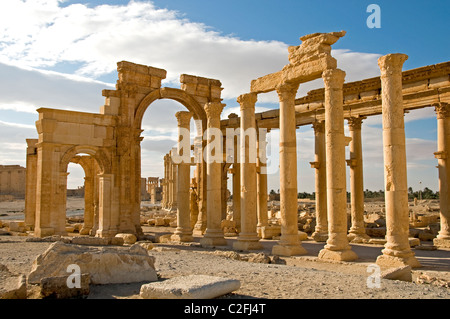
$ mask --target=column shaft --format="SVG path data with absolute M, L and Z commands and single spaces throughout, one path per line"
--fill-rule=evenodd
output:
M 207 116 L 207 132 L 206 136 L 207 140 L 206 151 L 206 157 L 207 199 L 206 204 L 207 224 L 204 236 L 199 242 L 204 246 L 222 246 L 227 244 L 221 226 L 221 206 L 222 202 L 221 197 L 221 171 L 222 163 L 214 160 L 214 157 L 223 159 L 222 149 L 222 139 L 217 136 L 220 132 L 220 114 L 224 106 L 224 104 L 217 102 L 210 102 L 205 105 L 205 109 Z M 212 149 L 215 153 L 213 157 L 212 153 Z
M 326 162 L 325 133 L 325 126 L 324 121 L 318 121 L 313 124 L 315 139 L 315 161 L 310 163 L 315 170 L 315 193 L 316 215 L 316 225 L 314 233 L 312 234 L 312 238 L 317 242 L 325 242 L 328 238 L 328 229 L 327 206 Z
M 176 115 L 178 122 L 178 143 L 177 154 L 180 160 L 178 164 L 177 174 L 178 172 L 177 185 L 177 228 L 171 238 L 173 240 L 182 242 L 193 241 L 192 232 L 190 225 L 190 162 L 191 158 L 190 153 L 190 136 L 189 132 L 192 113 L 184 111 L 182 112 L 177 112 Z
M 345 77 L 345 72 L 338 69 L 327 69 L 322 75 L 325 86 L 325 123 L 326 145 L 327 200 L 328 218 L 328 229 L 329 237 L 325 246 L 320 252 L 318 257 L 322 259 L 327 259 L 343 261 L 348 261 L 357 259 L 357 255 L 352 251 L 347 238 L 347 206 L 345 149 L 346 141 L 344 133 L 343 100 L 343 85 Z
M 382 255 L 377 258 L 377 263 L 381 266 L 391 267 L 408 264 L 413 267 L 420 266 L 411 249 L 409 243 L 409 219 L 408 196 L 404 118 L 402 87 L 402 66 L 407 57 L 405 54 L 389 54 L 379 58 L 378 63 L 381 71 L 382 105 L 383 142 L 384 154 L 384 168 L 386 219 L 386 238 L 387 242 Z
M 232 248 L 240 250 L 259 249 L 263 247 L 262 246 L 257 235 L 257 200 L 256 177 L 256 156 L 257 150 L 256 137 L 255 105 L 258 95 L 250 93 L 239 96 L 237 100 L 240 104 L 241 114 L 240 150 L 241 188 L 241 229 L 238 239 L 234 244 Z
M 299 238 L 298 227 L 297 172 L 297 156 L 295 110 L 295 98 L 298 87 L 298 85 L 285 84 L 278 87 L 277 91 L 280 102 L 280 160 L 280 204 L 281 226 L 281 234 L 280 239 L 277 244 L 273 247 L 272 252 L 275 255 L 289 256 L 306 254 L 306 250 L 302 247 Z
M 435 105 L 437 117 L 437 137 L 438 151 L 434 154 L 438 161 L 440 211 L 440 230 L 438 236 L 434 240 L 434 245 L 444 248 L 450 248 L 450 205 L 449 201 L 450 195 L 450 187 L 449 183 L 450 179 L 450 171 L 448 162 L 450 141 L 450 106 L 446 103 L 439 103 Z
M 362 242 L 370 237 L 366 235 L 364 221 L 364 200 L 363 163 L 362 152 L 361 131 L 362 117 L 350 117 L 348 121 L 351 140 L 350 145 L 350 158 L 347 162 L 350 168 L 350 178 L 351 200 L 351 227 L 349 232 L 348 239 L 353 242 Z

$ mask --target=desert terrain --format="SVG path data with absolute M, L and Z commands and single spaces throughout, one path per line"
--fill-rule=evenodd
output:
M 194 243 L 174 243 L 167 241 L 167 235 L 173 233 L 175 227 L 165 226 L 149 226 L 142 224 L 146 242 L 152 241 L 152 249 L 148 250 L 148 254 L 155 257 L 155 267 L 160 280 L 192 274 L 202 274 L 240 280 L 241 286 L 239 290 L 221 297 L 221 299 L 342 299 L 450 299 L 450 249 L 435 249 L 430 240 L 421 240 L 421 244 L 412 248 L 422 266 L 412 270 L 412 282 L 382 279 L 379 287 L 369 287 L 368 283 L 371 274 L 369 270 L 384 246 L 376 243 L 368 244 L 350 244 L 360 258 L 354 262 L 333 262 L 318 260 L 317 255 L 325 244 L 314 241 L 309 237 L 301 243 L 308 253 L 302 256 L 276 258 L 271 253 L 271 248 L 277 240 L 261 240 L 264 249 L 253 251 L 232 251 L 232 245 L 237 237 L 226 236 L 228 247 L 202 248 L 199 243 L 200 236 L 194 236 Z M 23 220 L 23 201 L 0 202 L 0 218 L 2 225 L 0 235 L 0 287 L 10 285 L 11 281 L 21 274 L 26 275 L 30 272 L 33 261 L 50 246 L 52 242 L 30 242 L 31 233 L 9 231 L 5 225 L 8 221 Z M 88 299 L 140 299 L 139 291 L 142 283 L 91 285 Z M 68 220 L 82 217 L 83 209 L 83 198 L 69 198 L 67 202 Z M 437 214 L 434 209 L 436 202 L 423 201 L 410 210 L 417 210 L 417 215 L 430 216 Z M 383 202 L 366 202 L 366 211 L 368 215 L 378 213 L 382 218 Z M 34 287 L 28 285 L 27 298 L 32 299 L 41 298 Z M 429 226 L 415 227 L 418 231 L 411 233 L 418 236 L 420 229 L 429 234 L 434 226 L 433 222 Z M 313 208 L 311 202 L 306 201 L 300 204 L 305 214 Z M 144 209 L 142 213 L 143 221 L 147 218 L 148 211 Z M 75 231 L 68 236 L 79 236 Z

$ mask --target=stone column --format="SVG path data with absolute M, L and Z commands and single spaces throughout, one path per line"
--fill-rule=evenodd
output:
M 438 236 L 434 240 L 434 245 L 443 248 L 450 248 L 450 206 L 449 202 L 450 194 L 450 188 L 449 184 L 450 178 L 450 171 L 448 162 L 450 142 L 450 107 L 448 103 L 442 103 L 434 104 L 437 116 L 437 135 L 438 151 L 434 153 L 438 161 L 440 205 L 440 230 Z
M 338 69 L 327 69 L 322 75 L 325 87 L 325 125 L 326 147 L 327 199 L 328 221 L 328 229 L 329 237 L 325 246 L 319 253 L 318 257 L 321 259 L 344 261 L 349 261 L 357 259 L 357 255 L 352 251 L 347 238 L 347 208 L 346 175 L 345 148 L 346 142 L 344 131 L 343 102 L 343 85 L 345 77 L 345 72 Z
M 161 203 L 162 208 L 166 209 L 167 207 L 168 199 L 167 182 L 168 178 L 168 174 L 167 172 L 168 168 L 167 153 L 164 157 L 164 177 L 162 181 L 162 193 L 163 191 L 162 205 Z
M 268 209 L 267 205 L 268 199 L 268 195 L 267 164 L 267 144 L 266 137 L 269 130 L 261 127 L 258 131 L 257 147 L 258 151 L 257 182 L 257 210 L 258 222 L 257 226 L 258 232 L 259 237 L 264 238 L 272 238 L 274 233 L 269 230 L 268 215 Z
M 111 205 L 113 201 L 113 197 L 114 195 L 112 190 L 114 181 L 113 180 L 113 174 L 99 174 L 99 227 L 96 234 L 97 237 L 110 237 L 114 235 L 111 230 L 114 226 Z
M 178 203 L 177 204 L 178 180 L 178 165 L 175 164 L 172 157 L 176 151 L 175 149 L 174 149 L 170 151 L 170 156 L 169 158 L 171 170 L 170 168 L 170 182 L 171 180 L 170 187 L 171 201 L 170 208 L 169 208 L 171 212 L 176 212 Z
M 84 188 L 84 197 L 85 201 L 84 214 L 84 221 L 82 229 L 79 230 L 80 235 L 88 235 L 93 227 L 94 223 L 94 180 L 95 178 L 93 170 L 90 170 L 88 173 L 85 169 Z M 93 161 L 93 158 L 90 158 L 89 161 Z
M 361 127 L 362 121 L 366 117 L 352 117 L 348 119 L 348 122 L 351 140 L 349 147 L 350 149 L 350 159 L 346 161 L 350 169 L 351 202 L 351 227 L 348 236 L 349 241 L 356 243 L 360 243 L 371 238 L 366 234 L 364 222 L 364 193 L 362 148 L 361 137 Z
M 181 144 L 182 138 L 190 138 L 188 133 L 190 128 L 190 120 L 192 116 L 192 113 L 184 111 L 176 112 L 176 115 L 178 122 L 179 137 L 178 142 L 178 154 L 181 158 L 181 161 L 178 165 L 178 176 L 177 199 L 177 228 L 171 238 L 174 241 L 184 242 L 193 241 L 192 230 L 190 224 L 190 162 L 191 158 L 190 153 L 190 142 L 184 141 Z M 185 147 L 189 144 L 189 148 Z M 188 156 L 185 155 L 187 151 Z
M 207 117 L 207 129 L 206 133 L 207 143 L 206 147 L 207 157 L 206 159 L 207 197 L 206 203 L 207 225 L 204 236 L 200 241 L 202 246 L 223 246 L 227 245 L 221 226 L 221 171 L 222 163 L 220 162 L 213 161 L 211 152 L 214 145 L 212 140 L 219 137 L 214 135 L 214 130 L 220 131 L 220 115 L 225 104 L 218 102 L 210 102 L 205 105 L 205 109 Z M 221 147 L 223 142 L 220 140 L 219 142 L 215 142 L 216 146 Z M 215 149 L 216 153 L 221 150 Z M 223 159 L 222 153 L 219 157 Z
M 236 224 L 236 229 L 238 233 L 241 231 L 241 190 L 240 192 L 241 186 L 240 181 L 241 177 L 240 170 L 240 158 L 238 158 L 239 153 L 238 148 L 239 142 L 238 144 L 238 139 L 241 136 L 234 136 L 234 152 L 233 175 L 233 219 Z
M 257 99 L 256 93 L 250 93 L 239 96 L 237 100 L 240 105 L 241 115 L 240 149 L 241 189 L 241 230 L 237 240 L 233 245 L 233 249 L 242 250 L 258 249 L 262 248 L 257 232 L 257 200 L 256 177 L 256 155 L 257 151 L 256 138 L 255 104 Z
M 281 237 L 277 244 L 273 247 L 272 252 L 275 255 L 288 256 L 306 254 L 307 252 L 302 246 L 299 239 L 298 224 L 297 163 L 296 131 L 295 110 L 295 99 L 298 88 L 298 84 L 283 84 L 277 88 L 280 104 L 280 140 L 279 145 L 280 163 L 280 203 L 281 225 Z
M 381 256 L 376 259 L 379 266 L 392 267 L 407 265 L 418 268 L 420 265 L 409 245 L 409 216 L 408 199 L 407 168 L 405 142 L 403 98 L 402 91 L 402 66 L 408 55 L 402 54 L 389 54 L 378 59 L 378 64 L 381 71 L 382 115 L 384 160 L 384 171 L 386 218 L 386 244 Z
M 325 125 L 324 121 L 315 121 L 313 125 L 315 137 L 315 161 L 310 163 L 312 168 L 315 168 L 315 193 L 316 215 L 316 225 L 314 233 L 312 234 L 312 238 L 317 242 L 326 242 L 328 238 L 328 229 L 327 206 L 326 162 L 325 133 Z
M 36 203 L 36 196 L 37 174 L 37 150 L 36 145 L 38 141 L 37 139 L 26 139 L 27 144 L 26 161 L 26 180 L 25 203 L 25 223 L 27 227 L 30 227 L 30 229 L 34 229 L 35 225 Z

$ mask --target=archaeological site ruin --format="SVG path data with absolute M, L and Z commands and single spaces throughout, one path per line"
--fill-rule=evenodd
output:
M 218 247 L 227 245 L 226 237 L 236 237 L 232 247 L 234 251 L 248 251 L 261 249 L 261 240 L 276 240 L 271 253 L 278 256 L 299 256 L 307 253 L 299 233 L 299 209 L 297 185 L 297 163 L 296 130 L 301 126 L 311 127 L 315 135 L 315 158 L 310 165 L 315 171 L 315 225 L 310 238 L 325 245 L 318 255 L 319 259 L 337 261 L 356 261 L 358 256 L 349 243 L 361 243 L 370 239 L 365 227 L 362 148 L 361 132 L 366 118 L 382 114 L 386 229 L 384 249 L 375 262 L 382 267 L 421 266 L 410 244 L 409 226 L 410 220 L 405 143 L 404 114 L 425 107 L 435 108 L 437 118 L 437 134 L 438 148 L 434 154 L 438 161 L 440 202 L 439 215 L 440 230 L 433 244 L 439 248 L 450 248 L 450 168 L 448 163 L 450 143 L 450 62 L 401 71 L 407 55 L 395 52 L 378 58 L 380 76 L 350 83 L 345 82 L 346 71 L 338 68 L 330 47 L 347 32 L 318 33 L 302 36 L 300 46 L 289 47 L 289 63 L 279 71 L 256 79 L 249 83 L 249 91 L 239 96 L 240 114 L 232 114 L 226 119 L 220 118 L 224 106 L 221 96 L 222 86 L 220 80 L 185 74 L 180 75 L 180 88 L 162 87 L 161 81 L 166 78 L 166 70 L 124 61 L 117 63 L 118 78 L 115 90 L 102 90 L 105 101 L 98 114 L 46 108 L 39 108 L 36 124 L 39 139 L 27 139 L 26 162 L 25 225 L 38 238 L 56 235 L 66 236 L 66 209 L 68 164 L 75 163 L 81 165 L 85 173 L 84 194 L 85 205 L 83 226 L 79 229 L 79 235 L 88 237 L 113 238 L 118 234 L 131 234 L 142 239 L 141 202 L 143 194 L 163 211 L 176 216 L 171 242 L 194 242 L 194 236 L 200 236 L 201 247 Z M 187 110 L 176 113 L 180 138 L 178 148 L 168 149 L 164 158 L 151 159 L 164 165 L 164 176 L 143 178 L 141 171 L 142 120 L 145 112 L 159 99 L 172 99 L 182 104 Z M 273 212 L 268 203 L 266 133 L 279 129 L 279 148 L 280 208 Z M 256 113 L 255 106 L 260 95 L 274 91 L 279 95 L 279 109 Z M 299 85 L 321 78 L 325 88 L 310 91 L 305 97 L 296 98 Z M 346 164 L 350 169 L 350 225 L 347 220 Z M 189 130 L 193 121 L 196 129 L 194 143 L 181 137 Z M 232 206 L 228 208 L 227 180 L 229 175 L 232 182 Z M 347 122 L 351 136 L 343 131 Z M 1 184 L 3 188 L 4 172 L 1 166 Z M 350 151 L 350 158 L 346 158 L 346 146 Z

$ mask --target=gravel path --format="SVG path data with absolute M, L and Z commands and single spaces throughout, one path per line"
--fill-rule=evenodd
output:
M 278 261 L 286 264 L 257 263 L 244 260 L 256 255 L 256 253 L 232 252 L 224 250 L 202 248 L 196 243 L 188 245 L 158 244 L 148 253 L 156 258 L 155 266 L 161 280 L 191 274 L 200 274 L 218 276 L 241 280 L 241 288 L 234 293 L 221 297 L 225 299 L 262 298 L 273 299 L 329 299 L 340 298 L 354 299 L 365 298 L 376 299 L 397 298 L 402 299 L 413 298 L 450 299 L 450 289 L 431 284 L 422 284 L 381 279 L 381 288 L 367 288 L 367 266 L 373 263 L 372 255 L 377 253 L 383 247 L 366 247 L 353 245 L 353 248 L 361 258 L 357 263 L 335 263 L 318 261 L 316 251 L 320 250 L 322 245 L 310 242 L 303 242 L 309 252 L 307 256 L 282 258 Z M 34 259 L 48 248 L 49 243 L 25 242 L 26 237 L 16 236 L 0 236 L 0 264 L 6 265 L 11 272 L 28 274 Z M 140 283 L 135 284 L 92 286 L 89 298 L 117 298 L 134 299 L 139 298 Z M 430 257 L 430 252 L 422 252 L 420 261 L 437 260 L 433 265 L 431 263 L 422 269 L 414 270 L 413 279 L 425 272 L 450 281 L 450 250 L 439 251 L 441 258 Z M 273 241 L 264 241 L 264 253 L 269 254 Z M 241 260 L 232 259 L 239 256 Z

